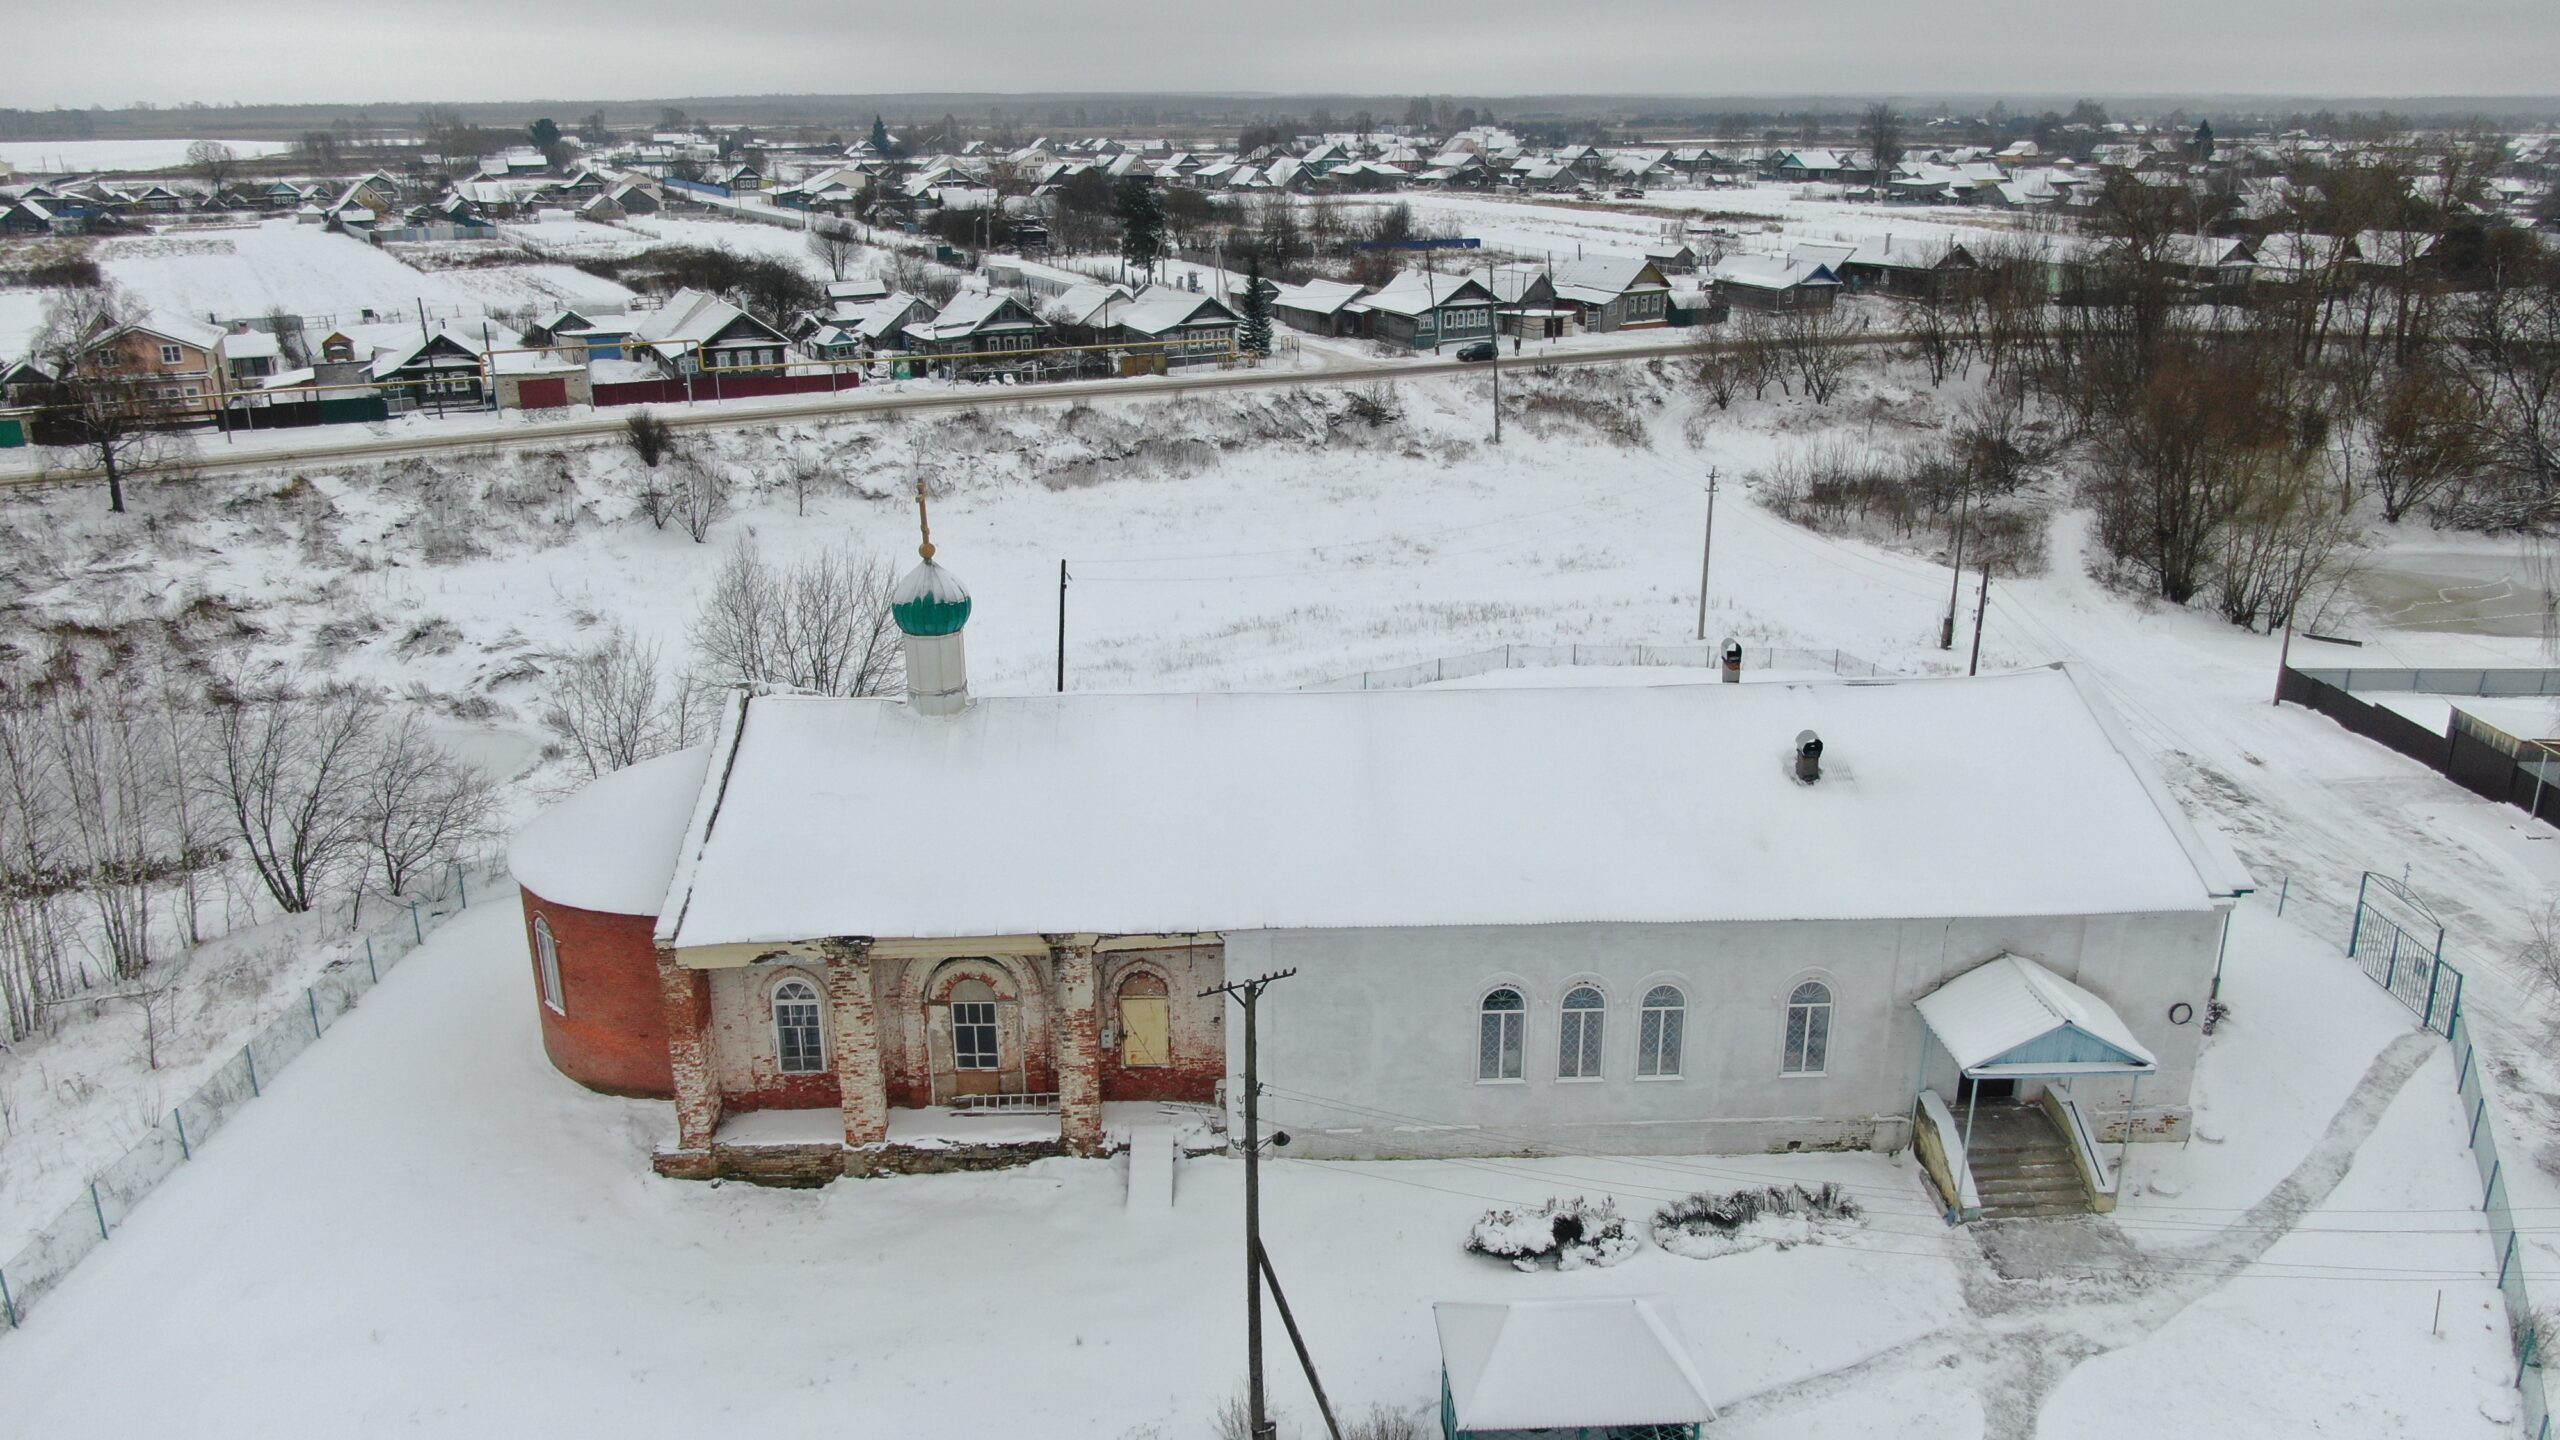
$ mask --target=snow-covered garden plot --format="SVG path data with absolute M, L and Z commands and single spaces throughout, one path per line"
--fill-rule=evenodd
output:
M 332 324 L 356 325 L 368 310 L 389 321 L 412 315 L 422 301 L 433 318 L 476 317 L 494 310 L 629 299 L 628 289 L 560 264 L 528 263 L 479 268 L 420 271 L 364 241 L 282 219 L 242 227 L 106 240 L 95 253 L 106 275 L 147 308 L 200 320 L 261 317 L 272 311 L 330 319 Z
M 168 170 L 186 165 L 188 148 L 197 141 L 182 139 L 101 140 L 33 140 L 0 142 L 0 162 L 29 173 L 71 173 Z M 283 141 L 228 139 L 217 142 L 226 145 L 241 159 L 257 159 L 285 153 L 292 147 Z
M 1018 1171 L 847 1182 L 803 1193 L 655 1180 L 644 1161 L 669 1124 L 665 1105 L 592 1096 L 549 1070 L 536 1035 L 519 911 L 502 895 L 454 920 L 150 1200 L 0 1350 L 0 1390 L 29 1434 L 149 1430 L 180 1413 L 201 1437 L 310 1433 L 551 1434 L 600 1422 L 632 1435 L 851 1424 L 866 1433 L 929 1434 L 963 1411 L 978 1428 L 1099 1437 L 1196 1435 L 1240 1377 L 1239 1163 L 1222 1155 L 1180 1162 L 1171 1212 L 1141 1222 L 1124 1213 L 1125 1160 L 1045 1161 Z M 2467 1172 L 2449 1073 L 2434 1054 L 2376 1086 L 2326 1084 L 2287 1114 L 2321 1127 L 2361 1092 L 2372 1102 L 2372 1133 L 2336 1185 L 2296 1178 L 2314 1203 L 2281 1226 L 2244 1216 L 2199 1238 L 2252 1252 L 2225 1265 L 2182 1264 L 2107 1238 L 2105 1221 L 2066 1222 L 2105 1263 L 2048 1250 L 2041 1274 L 1943 1225 L 1909 1160 L 1858 1154 L 1347 1164 L 1276 1160 L 1265 1171 L 1266 1239 L 1337 1404 L 1427 1416 L 1438 1395 L 1430 1300 L 1650 1294 L 1670 1296 L 1731 1436 L 1804 1434 L 1808 1425 L 1954 1436 L 2167 1434 L 2145 1418 L 2236 1419 L 2234 1433 L 2487 1437 L 2507 1354 L 2479 1239 L 2455 1217 L 2398 1235 L 2371 1213 L 2450 1205 Z M 1483 1210 L 1584 1194 L 1638 1218 L 1698 1190 L 1828 1183 L 1857 1199 L 1861 1215 L 1803 1243 L 1693 1260 L 1647 1244 L 1617 1265 L 1528 1274 L 1460 1247 Z M 2238 1021 L 2214 1043 L 2231 1115 L 2324 1024 L 2347 1047 L 2394 1055 L 2387 998 L 2261 916 L 2233 948 Z M 1274 1325 L 1272 1388 L 1304 1437 L 1314 1418 Z M 2238 1135 L 2191 1162 L 2200 1189 L 2239 1148 Z M 99 1383 L 107 1350 L 153 1357 Z M 2436 1287 L 2446 1290 L 2441 1340 L 2427 1333 Z M 969 1343 L 1001 1330 L 1000 1358 Z
M 1566 260 L 1580 254 L 1631 254 L 1664 241 L 1664 227 L 1692 216 L 1713 216 L 1710 223 L 1742 233 L 1726 245 L 1738 251 L 1779 252 L 1801 242 L 1835 242 L 1972 240 L 2015 231 L 2017 218 L 2005 212 L 1948 207 L 1885 206 L 1806 198 L 1799 187 L 1767 185 L 1705 190 L 1656 190 L 1641 200 L 1584 204 L 1419 191 L 1356 204 L 1407 205 L 1424 233 L 1446 232 L 1482 239 L 1488 247 L 1521 255 Z

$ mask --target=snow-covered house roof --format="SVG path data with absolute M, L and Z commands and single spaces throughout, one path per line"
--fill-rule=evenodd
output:
M 1716 1415 L 1668 1299 L 1649 1297 L 1437 1303 L 1433 1311 L 1457 1431 L 1582 1433 L 1618 1427 L 1697 1425 Z
M 1840 282 L 1829 266 L 1818 262 L 1766 256 L 1729 256 L 1715 263 L 1708 274 L 1715 284 L 1774 291 L 1805 287 L 1837 286 Z
M 666 303 L 633 327 L 632 337 L 641 343 L 677 351 L 714 344 L 721 336 L 743 324 L 760 333 L 754 339 L 778 344 L 784 338 L 762 321 L 711 293 L 685 288 L 668 297 Z
M 1108 307 L 1128 303 L 1135 293 L 1127 287 L 1116 283 L 1085 282 L 1070 286 L 1048 302 L 1048 307 L 1062 312 L 1070 323 L 1080 325 L 1097 325 L 1105 319 Z
M 2067 671 L 2056 668 L 1974 679 L 1540 690 L 982 696 L 957 716 L 923 716 L 897 700 L 775 695 L 733 698 L 720 730 L 719 753 L 658 915 L 660 941 L 682 947 L 770 944 L 845 933 L 929 938 L 1044 933 L 2083 915 L 2208 911 L 2248 883 L 2236 860 L 2188 822 L 2147 764 Z M 1820 782 L 1792 778 L 1794 737 L 1811 728 L 1827 743 Z
M 1359 308 L 1414 317 L 1451 304 L 1487 305 L 1495 302 L 1492 293 L 1471 278 L 1420 271 L 1403 271 L 1382 286 L 1353 303 Z
M 1364 294 L 1366 287 L 1350 282 L 1315 279 L 1299 285 L 1279 285 L 1275 287 L 1272 302 L 1275 308 L 1285 308 L 1318 315 L 1332 315 Z
M 2033 961 L 2005 953 L 1957 977 L 1915 1002 L 1929 1028 L 1966 1074 L 1995 1076 L 2141 1072 L 2156 1068 L 2156 1060 L 2107 1001 Z
M 1239 317 L 1224 303 L 1212 295 L 1159 285 L 1146 288 L 1125 306 L 1113 310 L 1109 318 L 1113 327 L 1146 336 L 1160 336 L 1186 326 L 1237 324 Z
M 1594 256 L 1556 263 L 1552 276 L 1557 296 L 1589 304 L 1603 304 L 1636 290 L 1668 290 L 1667 282 L 1651 259 L 1640 256 Z
M 931 320 L 910 323 L 904 327 L 906 335 L 928 342 L 955 340 L 1006 328 L 1035 329 L 1040 323 L 1014 296 L 985 292 L 967 292 L 956 296 Z

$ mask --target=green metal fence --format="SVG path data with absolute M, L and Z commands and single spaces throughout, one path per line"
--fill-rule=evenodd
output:
M 302 1003 L 289 1005 L 118 1159 L 89 1176 L 85 1189 L 0 1266 L 0 1324 L 16 1330 L 31 1311 L 79 1262 L 109 1238 L 143 1199 L 315 1042 L 442 922 L 463 909 L 472 893 L 492 894 L 507 883 L 503 863 L 483 861 L 451 869 L 432 895 L 393 901 L 389 913 L 370 930 L 353 937 L 349 950 L 306 988 Z

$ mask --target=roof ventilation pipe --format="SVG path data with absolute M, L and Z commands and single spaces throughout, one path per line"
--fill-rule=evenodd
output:
M 1824 748 L 1824 742 L 1811 730 L 1803 730 L 1796 737 L 1794 752 L 1794 774 L 1799 782 L 1809 785 L 1821 779 L 1821 758 Z
M 1738 640 L 1729 638 L 1723 644 L 1721 654 L 1721 679 L 1723 683 L 1739 683 L 1741 678 L 1744 648 Z

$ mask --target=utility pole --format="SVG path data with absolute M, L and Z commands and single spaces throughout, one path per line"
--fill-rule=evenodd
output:
M 2271 704 L 2280 705 L 2282 701 L 2283 675 L 2289 667 L 2290 642 L 2293 634 L 2293 622 L 2292 607 L 2288 605 L 2285 612 L 2283 638 L 2280 649 L 2279 672 L 2277 679 L 2276 692 Z
M 1247 1308 L 1249 1440 L 1273 1440 L 1277 1433 L 1268 1415 L 1262 1352 L 1262 1284 L 1267 1265 L 1259 1237 L 1259 1162 L 1261 1146 L 1258 1107 L 1258 1000 L 1270 985 L 1298 973 L 1292 968 L 1204 989 L 1199 997 L 1225 994 L 1238 1000 L 1244 1009 L 1243 1138 L 1245 1158 L 1245 1263 Z
M 1062 557 L 1059 568 L 1056 667 L 1056 691 L 1061 694 L 1064 690 L 1066 609 L 1068 578 L 1067 560 Z
M 1942 650 L 1952 650 L 1958 605 L 1970 486 L 1969 482 L 1960 492 L 1959 509 L 1954 536 L 1951 563 L 1950 598 L 1947 613 L 1942 623 L 1940 646 Z
M 1697 639 L 1701 642 L 1705 641 L 1708 609 L 1708 585 L 1712 554 L 1712 532 L 1719 473 L 1715 467 L 1711 467 L 1707 492 L 1708 497 L 1704 541 L 1702 547 L 1702 563 L 1697 628 Z
M 1968 669 L 1968 676 L 1977 675 L 1980 656 L 1981 644 L 1990 580 L 1990 562 L 1987 557 L 1982 564 L 1980 588 L 1974 632 L 1971 658 Z

